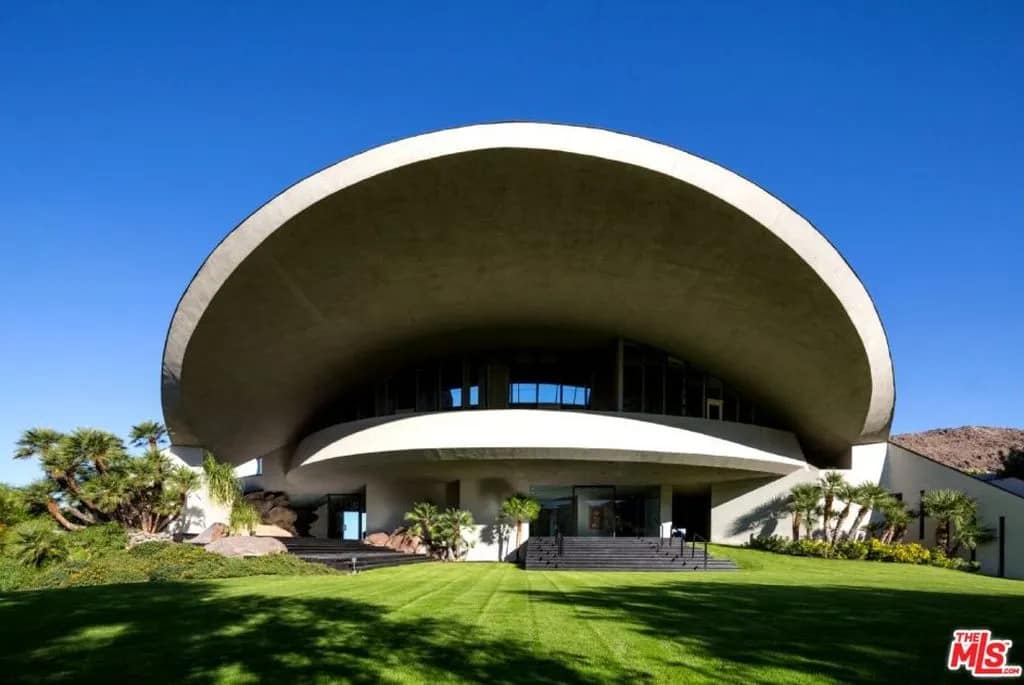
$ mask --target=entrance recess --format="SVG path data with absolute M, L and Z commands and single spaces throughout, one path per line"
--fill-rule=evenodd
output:
M 332 538 L 353 541 L 362 540 L 366 527 L 365 497 L 361 492 L 352 494 L 336 494 L 328 495 L 328 536 Z
M 553 536 L 559 533 L 568 536 L 594 537 L 637 536 L 658 536 L 660 528 L 660 494 L 658 486 L 579 485 L 573 486 L 538 485 L 530 488 L 531 495 L 541 503 L 541 511 L 536 522 L 531 525 L 531 535 Z

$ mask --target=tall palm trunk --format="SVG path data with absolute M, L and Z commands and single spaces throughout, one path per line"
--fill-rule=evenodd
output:
M 59 506 L 56 501 L 52 499 L 48 499 L 46 506 L 49 513 L 59 524 L 67 530 L 72 531 L 83 529 L 84 526 L 75 524 L 69 521 L 62 513 Z
M 518 519 L 516 521 L 516 561 L 518 562 L 520 559 L 521 529 L 522 529 L 522 520 Z
M 831 533 L 831 541 L 834 545 L 838 541 L 843 523 L 850 513 L 851 507 L 851 503 L 847 502 L 844 507 L 840 512 Z
M 844 539 L 856 539 L 857 532 L 865 519 L 870 512 L 870 507 L 864 506 L 862 505 L 854 519 L 849 530 L 844 534 Z

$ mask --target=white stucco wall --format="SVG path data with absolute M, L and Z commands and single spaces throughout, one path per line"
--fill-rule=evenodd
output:
M 230 509 L 211 501 L 205 484 L 188 495 L 183 515 L 171 527 L 172 533 L 191 534 L 198 534 L 214 523 L 227 523 L 229 519 Z M 172 445 L 163 452 L 175 463 L 189 467 L 201 476 L 203 472 L 202 463 L 204 451 L 200 448 L 176 446 Z
M 978 479 L 894 445 L 889 445 L 888 456 L 881 477 L 881 485 L 893 492 L 902 493 L 904 502 L 913 509 L 920 510 L 920 490 L 949 489 L 962 491 L 977 502 L 979 517 L 983 525 L 997 530 L 1000 515 L 1005 517 L 1005 576 L 1012 578 L 1024 578 L 1024 498 Z M 985 574 L 992 575 L 997 574 L 999 542 L 994 541 L 979 547 L 977 557 Z M 926 519 L 924 544 L 934 545 L 934 522 Z M 907 541 L 920 541 L 918 523 L 914 520 L 907 534 Z
M 776 535 L 791 536 L 792 516 L 784 510 L 784 502 L 792 487 L 800 483 L 817 481 L 822 475 L 823 471 L 809 465 L 803 469 L 781 477 L 768 476 L 741 481 L 717 483 L 712 485 L 711 508 L 711 536 L 713 541 L 728 544 L 741 544 L 749 540 L 751 535 Z M 849 482 L 856 484 L 868 481 L 879 484 L 886 460 L 887 442 L 852 447 L 850 469 L 828 469 L 841 473 Z M 855 505 L 843 527 L 848 528 L 859 510 Z

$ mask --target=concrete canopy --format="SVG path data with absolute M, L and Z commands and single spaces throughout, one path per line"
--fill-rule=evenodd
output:
M 506 341 L 510 331 L 572 331 L 584 335 L 622 335 L 698 363 L 781 415 L 810 450 L 828 456 L 887 436 L 894 402 L 893 372 L 885 333 L 869 295 L 844 259 L 812 225 L 769 193 L 722 167 L 671 147 L 600 129 L 533 123 L 499 123 L 439 131 L 384 145 L 337 163 L 288 188 L 242 222 L 210 254 L 185 291 L 171 321 L 163 358 L 162 396 L 165 419 L 175 445 L 203 445 L 235 463 L 299 441 L 309 431 L 311 416 L 367 372 L 436 348 L 479 347 Z

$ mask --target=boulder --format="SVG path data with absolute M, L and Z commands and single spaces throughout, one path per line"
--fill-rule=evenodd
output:
M 292 533 L 285 529 L 275 525 L 263 524 L 258 524 L 255 529 L 253 534 L 257 536 L 270 537 L 295 537 Z
M 366 543 L 370 545 L 388 547 L 391 536 L 387 533 L 379 532 L 368 535 L 365 539 Z
M 287 549 L 283 543 L 271 537 L 239 536 L 222 537 L 204 546 L 207 551 L 229 557 L 241 557 L 262 556 L 286 553 Z
M 199 534 L 187 542 L 195 544 L 201 544 L 205 545 L 229 535 L 230 531 L 227 525 L 218 522 L 212 524 Z
M 245 499 L 252 503 L 260 515 L 261 523 L 276 526 L 286 531 L 293 536 L 298 535 L 295 525 L 298 514 L 291 508 L 289 499 L 286 493 L 278 491 L 256 491 L 244 495 Z
M 149 533 L 139 530 L 133 530 L 128 532 L 127 547 L 128 549 L 147 542 L 173 542 L 173 537 L 169 532 Z

